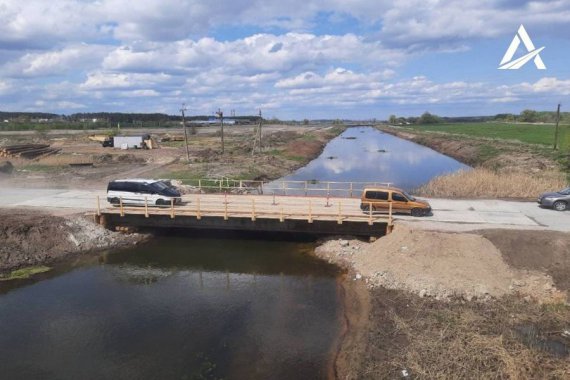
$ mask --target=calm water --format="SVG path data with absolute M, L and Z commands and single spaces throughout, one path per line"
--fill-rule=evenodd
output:
M 347 130 L 327 145 L 321 155 L 306 166 L 285 177 L 284 180 L 321 181 L 389 182 L 393 185 L 408 190 L 412 190 L 426 183 L 434 177 L 447 173 L 469 168 L 469 167 L 449 157 L 428 148 L 379 131 L 371 127 L 354 127 Z
M 0 298 L 0 379 L 214 379 L 219 378 L 242 379 L 324 378 L 339 329 L 339 297 L 337 293 L 337 272 L 335 268 L 310 256 L 313 244 L 225 239 L 170 238 L 159 239 L 143 246 L 102 256 L 99 263 L 84 264 L 60 273 L 52 273 L 39 282 L 4 291 Z

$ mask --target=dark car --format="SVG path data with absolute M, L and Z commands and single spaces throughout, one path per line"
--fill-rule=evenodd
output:
M 570 187 L 566 188 L 557 192 L 550 192 L 541 194 L 538 199 L 538 203 L 543 207 L 553 208 L 558 211 L 562 211 L 570 209 Z

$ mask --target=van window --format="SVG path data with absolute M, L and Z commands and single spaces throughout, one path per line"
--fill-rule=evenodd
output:
M 382 200 L 388 200 L 388 192 L 382 191 L 367 191 L 366 193 L 366 197 L 367 199 Z
M 399 193 L 393 192 L 392 195 L 392 200 L 395 201 L 402 202 L 406 202 L 409 200 L 401 194 Z
M 109 183 L 108 190 L 116 191 L 131 192 L 141 192 L 142 189 L 140 188 L 142 184 L 137 183 L 133 182 L 120 181 L 116 182 L 113 182 Z

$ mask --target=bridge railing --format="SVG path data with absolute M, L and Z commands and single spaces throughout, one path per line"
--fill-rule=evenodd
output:
M 250 180 L 237 180 L 224 177 L 219 179 L 214 178 L 194 179 L 185 181 L 185 185 L 193 187 L 197 190 L 209 193 L 224 192 L 239 193 L 264 194 L 318 196 L 328 196 L 359 197 L 365 187 L 378 186 L 391 187 L 393 184 L 389 182 L 329 181 L 305 180 L 306 181 L 292 180 L 260 181 Z
M 121 198 L 115 207 L 105 209 L 104 213 L 113 213 L 122 216 L 129 214 L 143 214 L 148 218 L 155 215 L 166 215 L 173 219 L 178 216 L 195 217 L 199 220 L 203 217 L 211 216 L 222 217 L 226 220 L 233 218 L 249 218 L 253 221 L 259 218 L 268 219 L 277 219 L 281 222 L 288 220 L 305 220 L 312 224 L 315 220 L 330 221 L 336 221 L 339 225 L 346 221 L 351 222 L 366 222 L 370 225 L 377 223 L 386 224 L 389 230 L 393 223 L 393 212 L 391 203 L 384 209 L 375 209 L 372 203 L 364 204 L 364 211 L 360 203 L 354 199 L 302 197 L 292 196 L 263 196 L 216 194 L 194 194 L 183 196 L 183 203 L 175 205 L 173 201 L 168 205 L 157 206 L 149 203 L 147 198 L 140 206 L 126 206 Z M 100 216 L 102 212 L 99 196 L 97 199 L 96 215 Z

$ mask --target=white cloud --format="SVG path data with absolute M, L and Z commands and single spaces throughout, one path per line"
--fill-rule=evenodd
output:
M 500 85 L 500 79 L 490 83 L 479 70 L 475 79 L 459 80 L 456 71 L 449 75 L 429 61 L 423 76 L 421 66 L 405 65 L 430 51 L 453 53 L 469 49 L 473 42 L 504 36 L 505 46 L 522 21 L 538 44 L 544 36 L 564 37 L 570 23 L 570 1 L 467 0 L 462 2 L 447 0 L 403 0 L 398 2 L 363 0 L 232 0 L 191 1 L 187 0 L 151 0 L 135 2 L 131 0 L 0 0 L 0 100 L 6 107 L 27 109 L 32 107 L 65 111 L 80 106 L 89 109 L 178 109 L 176 104 L 186 101 L 199 110 L 209 111 L 224 106 L 254 110 L 261 106 L 293 114 L 296 109 L 329 110 L 366 108 L 369 115 L 379 106 L 394 107 L 399 105 L 414 109 L 424 105 L 469 104 L 506 106 L 528 102 L 532 98 L 545 99 L 570 95 L 570 81 L 562 77 L 565 73 L 550 71 L 542 79 L 522 73 L 519 84 Z M 327 35 L 316 31 L 334 29 L 338 24 L 341 34 Z M 324 18 L 331 20 L 324 29 L 318 23 Z M 227 35 L 228 39 L 216 38 L 212 35 Z M 548 54 L 554 54 L 555 49 L 549 47 Z M 429 79 L 437 72 L 438 80 Z
M 137 89 L 146 88 L 163 85 L 170 83 L 173 78 L 169 75 L 163 73 L 153 74 L 125 73 L 114 73 L 102 71 L 97 71 L 89 74 L 87 80 L 79 86 L 83 90 L 107 90 L 130 89 Z
M 352 34 L 338 36 L 291 33 L 282 35 L 260 34 L 229 42 L 218 41 L 211 38 L 203 38 L 197 41 L 186 40 L 169 43 L 142 43 L 117 48 L 108 55 L 103 62 L 103 68 L 110 70 L 125 70 L 137 72 L 150 72 L 155 71 L 192 73 L 216 67 L 223 68 L 224 71 L 245 74 L 275 72 L 286 72 L 293 69 L 314 68 L 329 64 L 343 62 L 356 62 L 366 66 L 394 65 L 405 59 L 405 55 L 402 51 L 386 49 L 378 42 L 370 42 Z
M 4 66 L 1 70 L 7 75 L 17 77 L 33 77 L 59 75 L 68 75 L 71 71 L 99 67 L 103 58 L 111 48 L 109 46 L 97 45 L 78 44 L 66 46 L 65 48 L 51 51 L 43 52 L 26 53 L 17 60 L 9 63 Z

